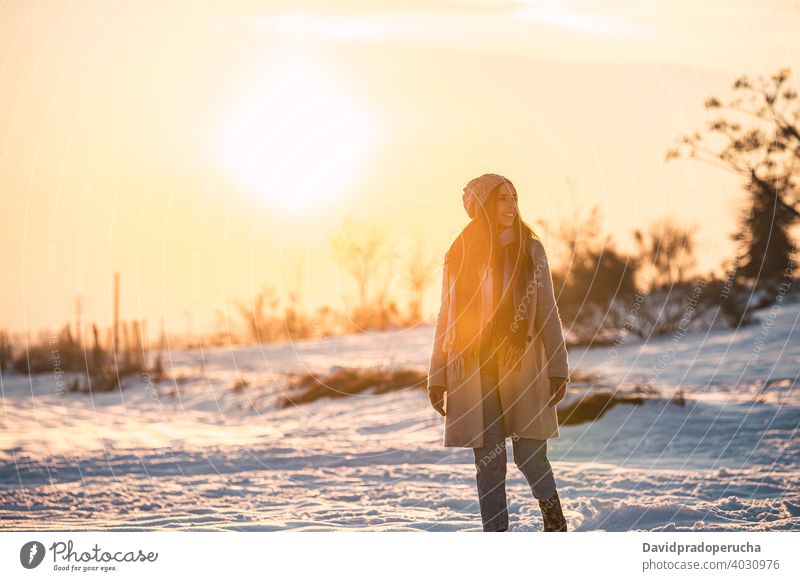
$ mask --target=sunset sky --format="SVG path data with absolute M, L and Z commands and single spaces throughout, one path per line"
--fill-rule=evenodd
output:
M 3 259 L 0 328 L 36 330 L 72 320 L 76 294 L 83 297 L 86 320 L 109 323 L 113 271 L 122 274 L 122 318 L 146 318 L 153 329 L 161 316 L 173 331 L 211 329 L 215 309 L 252 296 L 263 283 L 285 290 L 300 281 L 308 305 L 340 303 L 355 292 L 347 278 L 331 266 L 330 235 L 353 212 L 379 222 L 403 253 L 421 238 L 430 255 L 440 260 L 449 242 L 466 222 L 460 192 L 468 180 L 487 171 L 507 175 L 518 188 L 522 217 L 548 240 L 546 224 L 553 228 L 601 206 L 606 231 L 628 250 L 633 229 L 671 215 L 682 226 L 697 226 L 700 265 L 705 272 L 732 255 L 736 210 L 744 198 L 738 178 L 688 160 L 665 163 L 665 152 L 682 133 L 704 127 L 704 98 L 729 95 L 732 82 L 740 75 L 769 75 L 786 66 L 800 79 L 800 1 L 726 1 L 619 2 L 463 0 L 455 1 L 224 2 L 38 2 L 19 0 L 0 3 L 0 255 Z M 439 275 L 433 276 L 425 308 L 429 316 L 438 305 Z

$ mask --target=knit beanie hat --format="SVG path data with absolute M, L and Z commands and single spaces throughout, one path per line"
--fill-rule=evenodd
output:
M 516 190 L 510 180 L 501 175 L 492 173 L 488 173 L 473 179 L 466 185 L 462 199 L 465 210 L 471 219 L 475 217 L 480 208 L 486 201 L 492 191 L 497 187 L 504 183 L 508 184 L 511 190 L 516 194 Z

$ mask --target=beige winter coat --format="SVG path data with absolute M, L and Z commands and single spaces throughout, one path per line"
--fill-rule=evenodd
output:
M 529 244 L 534 270 L 526 287 L 526 297 L 530 297 L 526 348 L 520 369 L 498 363 L 499 390 L 503 411 L 503 421 L 506 437 L 517 436 L 526 438 L 543 439 L 560 437 L 555 406 L 547 406 L 550 399 L 549 377 L 569 377 L 568 359 L 559 315 L 555 300 L 552 278 L 546 254 L 542 242 L 535 238 Z M 454 282 L 444 265 L 441 304 L 435 327 L 434 344 L 428 374 L 428 387 L 439 385 L 446 387 L 444 445 L 448 447 L 479 447 L 483 445 L 483 429 L 482 394 L 479 367 L 477 363 L 467 363 L 463 375 L 454 373 L 454 360 L 445 348 L 445 334 L 452 322 L 451 298 L 455 292 Z M 491 290 L 491 285 L 482 285 L 484 304 L 492 304 L 486 294 Z M 491 271 L 487 270 L 487 280 L 491 280 Z

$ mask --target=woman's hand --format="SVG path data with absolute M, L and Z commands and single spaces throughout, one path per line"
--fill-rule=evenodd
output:
M 549 403 L 551 407 L 556 405 L 565 397 L 567 382 L 568 384 L 568 378 L 558 377 L 549 377 L 551 399 Z
M 445 416 L 444 403 L 445 387 L 441 386 L 432 386 L 428 388 L 428 395 L 431 405 L 441 416 Z

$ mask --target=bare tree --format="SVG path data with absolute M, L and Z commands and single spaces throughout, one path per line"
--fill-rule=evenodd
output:
M 352 276 L 357 286 L 358 300 L 355 316 L 357 324 L 367 323 L 375 315 L 381 315 L 377 311 L 386 310 L 394 307 L 388 304 L 388 296 L 392 274 L 392 265 L 395 257 L 389 242 L 385 229 L 370 220 L 357 220 L 351 216 L 344 221 L 339 231 L 331 237 L 331 244 L 335 262 Z M 370 307 L 370 292 L 374 288 L 375 295 L 374 299 L 375 309 Z M 376 281 L 380 281 L 381 285 L 375 286 Z
M 426 253 L 424 245 L 420 239 L 416 238 L 412 248 L 405 261 L 405 275 L 406 285 L 410 293 L 409 310 L 409 322 L 414 325 L 422 320 L 422 304 L 425 291 L 431 282 L 436 262 L 430 255 Z
M 640 268 L 646 265 L 650 266 L 650 271 L 648 278 L 652 287 L 671 287 L 680 282 L 685 282 L 690 272 L 696 267 L 696 258 L 694 254 L 696 227 L 685 228 L 678 226 L 672 218 L 666 218 L 662 221 L 652 224 L 647 231 L 635 230 L 634 235 L 638 248 L 638 258 L 640 262 Z
M 744 75 L 733 83 L 734 95 L 726 104 L 714 96 L 706 100 L 704 107 L 719 114 L 708 123 L 706 137 L 698 132 L 682 136 L 676 147 L 667 151 L 667 160 L 679 158 L 696 159 L 744 177 L 752 200 L 749 208 L 740 217 L 741 230 L 740 235 L 747 243 L 748 252 L 737 273 L 737 279 L 753 280 L 771 294 L 792 258 L 793 248 L 789 236 L 789 229 L 800 217 L 800 187 L 797 182 L 800 171 L 800 99 L 788 67 L 767 78 L 751 79 Z M 722 146 L 716 147 L 706 138 L 719 138 Z
M 306 310 L 304 290 L 304 279 L 307 268 L 307 258 L 305 254 L 298 253 L 292 261 L 292 271 L 293 277 L 286 289 L 285 298 L 284 319 L 286 331 L 289 338 L 299 339 L 311 337 L 314 333 L 313 324 Z
M 612 236 L 604 232 L 599 208 L 594 206 L 588 219 L 578 221 L 577 216 L 574 224 L 561 226 L 555 238 L 565 249 L 564 253 L 572 259 L 562 267 L 552 270 L 557 301 L 562 320 L 568 328 L 568 334 L 577 343 L 590 344 L 609 340 L 625 322 L 625 306 L 635 293 L 634 279 L 638 264 L 636 258 L 618 251 Z

